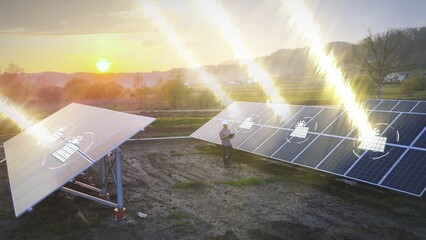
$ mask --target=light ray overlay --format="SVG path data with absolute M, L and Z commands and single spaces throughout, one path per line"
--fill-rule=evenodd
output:
M 34 124 L 24 113 L 22 110 L 17 107 L 16 107 L 10 102 L 3 97 L 1 97 L 0 100 L 0 113 L 11 120 L 16 123 L 20 130 L 24 130 L 30 127 Z
M 215 96 L 222 104 L 226 106 L 230 105 L 232 101 L 224 92 L 224 91 L 216 79 L 210 74 L 206 70 L 196 59 L 193 54 L 192 51 L 184 47 L 184 45 L 178 36 L 175 32 L 173 28 L 162 15 L 161 15 L 156 6 L 148 1 L 141 1 L 145 17 L 153 22 L 158 28 L 162 34 L 166 37 L 168 42 L 174 47 L 179 57 L 187 62 L 190 68 L 195 68 L 198 75 L 203 82 L 204 82 L 205 86 L 209 87 Z
M 320 30 L 314 20 L 312 15 L 307 8 L 303 1 L 286 1 L 282 6 L 282 10 L 286 15 L 290 16 L 290 23 L 299 33 L 307 43 L 309 47 L 309 54 L 316 60 L 317 66 L 317 72 L 325 77 L 327 85 L 334 87 L 335 93 L 336 96 L 347 112 L 351 124 L 358 129 L 360 135 L 360 139 L 367 138 L 374 136 L 374 132 L 368 120 L 366 112 L 357 101 L 355 95 L 348 84 L 344 74 L 341 69 L 337 66 L 333 53 L 331 51 L 328 55 L 325 50 L 325 45 L 321 37 Z
M 267 71 L 263 69 L 263 67 L 254 60 L 254 56 L 248 51 L 238 30 L 233 23 L 222 6 L 217 1 L 209 0 L 200 0 L 198 1 L 210 22 L 216 26 L 232 48 L 235 56 L 241 64 L 245 66 L 246 70 L 256 83 L 257 82 L 262 89 L 267 95 L 270 102 L 274 103 L 285 104 L 285 99 L 280 94 L 272 79 Z

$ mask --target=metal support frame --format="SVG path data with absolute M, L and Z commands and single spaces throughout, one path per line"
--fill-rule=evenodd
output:
M 110 154 L 103 157 L 100 161 L 101 188 L 97 188 L 92 183 L 90 174 L 91 174 L 90 168 L 86 169 L 81 175 L 89 182 L 85 183 L 73 179 L 69 182 L 71 183 L 90 190 L 99 193 L 99 197 L 97 197 L 71 189 L 66 187 L 62 187 L 61 190 L 68 193 L 81 197 L 115 208 L 114 212 L 116 220 L 121 221 L 125 217 L 125 213 L 126 209 L 124 207 L 123 194 L 122 171 L 122 162 L 121 151 L 118 146 L 113 152 L 114 156 L 113 160 L 109 159 Z M 107 181 L 110 173 L 111 174 L 116 184 L 117 198 L 117 203 L 109 202 L 109 194 L 108 192 Z
M 123 194 L 122 179 L 122 175 L 121 156 L 121 151 L 118 147 L 115 151 L 116 168 L 117 180 L 116 184 L 117 190 L 117 205 L 118 210 L 123 210 Z

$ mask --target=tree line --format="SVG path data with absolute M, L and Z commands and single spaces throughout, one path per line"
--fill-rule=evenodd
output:
M 139 109 L 192 109 L 215 108 L 221 105 L 210 90 L 189 87 L 185 85 L 184 78 L 180 71 L 172 75 L 167 80 L 158 79 L 156 86 L 148 87 L 146 83 L 140 74 L 136 75 L 133 81 L 133 87 L 129 90 L 114 81 L 103 81 L 101 80 L 91 81 L 81 78 L 72 78 L 62 87 L 47 83 L 43 78 L 37 80 L 37 83 L 31 83 L 26 79 L 24 69 L 11 62 L 4 70 L 3 74 L 0 75 L 0 88 L 1 94 L 14 103 L 24 104 L 30 101 L 35 101 L 43 103 L 55 103 L 74 102 L 97 101 L 112 102 L 117 100 L 128 101 L 137 105 Z

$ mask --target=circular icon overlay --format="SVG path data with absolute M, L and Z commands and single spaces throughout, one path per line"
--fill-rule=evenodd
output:
M 62 168 L 69 164 L 69 159 L 77 152 L 86 152 L 93 144 L 94 134 L 90 132 L 85 132 L 74 136 L 66 140 L 66 142 L 59 140 L 62 142 L 57 142 L 57 148 L 52 152 L 51 152 L 44 157 L 42 161 L 42 166 L 46 167 L 50 170 L 54 170 Z
M 366 151 L 372 152 L 368 156 L 369 159 L 374 160 L 382 159 L 388 155 L 392 152 L 394 147 L 385 144 L 390 141 L 394 143 L 399 143 L 400 135 L 399 131 L 394 128 L 387 123 L 377 123 L 373 125 L 375 135 L 367 138 L 360 138 L 359 134 L 356 137 L 357 141 L 354 141 L 353 146 L 353 153 L 359 158 Z
M 317 129 L 317 125 L 318 125 L 314 118 L 310 117 L 304 117 L 298 121 L 293 122 L 289 127 L 290 131 L 286 137 L 287 142 L 292 143 L 300 144 L 305 142 L 309 140 L 311 136 L 310 134 L 307 134 L 311 131 L 316 131 Z
M 246 133 L 250 132 L 254 130 L 254 127 L 255 123 L 257 125 L 261 123 L 261 120 L 257 114 L 254 114 L 247 117 L 241 119 L 237 122 L 237 126 L 235 128 L 235 133 Z

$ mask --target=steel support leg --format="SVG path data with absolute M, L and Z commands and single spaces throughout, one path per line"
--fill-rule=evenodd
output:
M 116 183 L 117 189 L 117 207 L 115 210 L 116 218 L 119 222 L 120 221 L 124 218 L 125 214 L 125 209 L 123 206 L 123 195 L 122 176 L 121 156 L 121 154 L 120 150 L 118 147 L 115 152 L 116 168 L 117 179 Z
M 101 174 L 101 189 L 100 198 L 104 199 L 105 200 L 109 200 L 109 193 L 108 193 L 106 180 L 107 174 L 106 166 L 107 156 L 103 157 L 100 162 Z

